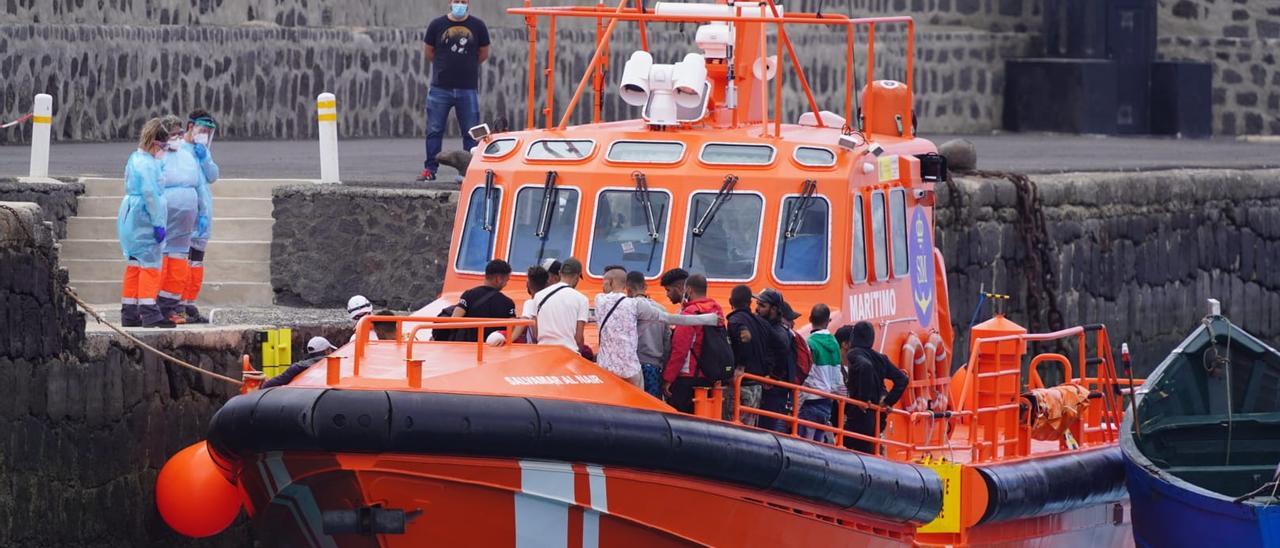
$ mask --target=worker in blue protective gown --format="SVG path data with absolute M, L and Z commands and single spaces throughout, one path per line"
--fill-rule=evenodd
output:
M 212 147 L 217 128 L 217 121 L 205 110 L 196 110 L 189 115 L 187 129 L 184 139 L 190 146 L 200 164 L 201 183 L 196 189 L 200 204 L 195 231 L 191 241 L 188 266 L 188 274 L 181 298 L 180 308 L 184 312 L 186 323 L 207 323 L 208 319 L 202 315 L 195 304 L 203 284 L 205 251 L 211 235 L 213 200 L 210 185 L 219 180 L 220 170 L 212 158 Z
M 217 165 L 213 165 L 207 147 L 190 142 L 192 136 L 186 134 L 190 124 L 175 116 L 168 116 L 163 120 L 170 136 L 161 179 L 168 207 L 167 218 L 167 236 L 164 248 L 163 279 L 158 301 L 162 314 L 176 324 L 188 323 L 182 301 L 189 275 L 189 254 L 200 219 L 209 217 L 210 200 L 200 200 L 201 188 L 206 186 L 205 181 L 210 171 L 216 177 Z
M 117 224 L 118 239 L 127 262 L 122 289 L 122 324 L 126 327 L 175 327 L 174 323 L 165 318 L 156 303 L 162 279 L 163 245 L 166 235 L 167 205 L 160 182 L 163 159 L 167 151 L 168 135 L 159 118 L 153 118 L 144 124 L 136 151 L 131 154 L 125 167 L 125 194 L 119 209 Z

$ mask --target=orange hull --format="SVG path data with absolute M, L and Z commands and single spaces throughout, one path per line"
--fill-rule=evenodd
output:
M 591 546 L 903 546 L 912 544 L 914 528 L 808 502 L 713 482 L 614 467 L 527 460 L 406 455 L 342 455 L 269 453 L 248 465 L 241 479 L 254 522 L 267 544 L 278 546 Z M 344 507 L 380 506 L 423 513 L 407 524 L 404 533 L 372 536 L 354 534 L 324 535 L 321 512 L 336 502 Z

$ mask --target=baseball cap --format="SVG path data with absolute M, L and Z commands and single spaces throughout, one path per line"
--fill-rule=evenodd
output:
M 786 304 L 782 294 L 775 290 L 767 287 L 754 297 L 757 301 L 774 307 L 786 308 Z
M 547 270 L 549 274 L 558 276 L 561 273 L 562 263 L 554 258 L 547 258 L 542 261 L 541 266 Z
M 356 320 L 363 316 L 373 312 L 373 305 L 367 298 L 361 295 L 355 295 L 348 300 L 347 307 L 347 312 L 350 320 Z
M 307 350 L 308 354 L 316 354 L 336 349 L 326 338 L 319 336 L 311 338 L 307 344 Z

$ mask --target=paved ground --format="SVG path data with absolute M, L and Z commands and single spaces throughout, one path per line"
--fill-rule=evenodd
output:
M 1206 140 L 1183 140 L 1143 137 L 1135 138 L 1027 134 L 963 135 L 977 146 L 979 169 L 1031 173 L 1075 171 L 1122 171 L 1198 167 L 1280 167 L 1280 142 L 1254 143 L 1225 138 Z M 225 177 L 235 178 L 319 178 L 318 145 L 313 141 L 222 141 L 215 144 L 215 155 Z M 340 144 L 340 171 L 345 182 L 410 182 L 420 171 L 424 154 L 422 141 L 418 139 L 343 140 Z M 85 144 L 54 144 L 50 171 L 53 176 L 121 176 L 126 156 L 134 149 L 132 143 L 89 143 Z M 0 177 L 27 175 L 29 148 L 22 146 L 2 146 L 0 150 Z M 441 180 L 450 180 L 457 175 L 452 169 L 441 166 Z M 939 144 L 956 136 L 925 135 Z M 446 141 L 445 150 L 460 148 L 460 140 Z

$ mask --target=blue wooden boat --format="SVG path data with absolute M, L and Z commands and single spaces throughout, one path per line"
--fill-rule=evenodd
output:
M 1280 456 L 1280 352 L 1231 323 L 1215 311 L 1158 366 L 1140 389 L 1124 420 L 1121 438 L 1136 546 L 1163 548 L 1224 546 L 1228 547 L 1280 547 L 1280 500 L 1277 496 Z

